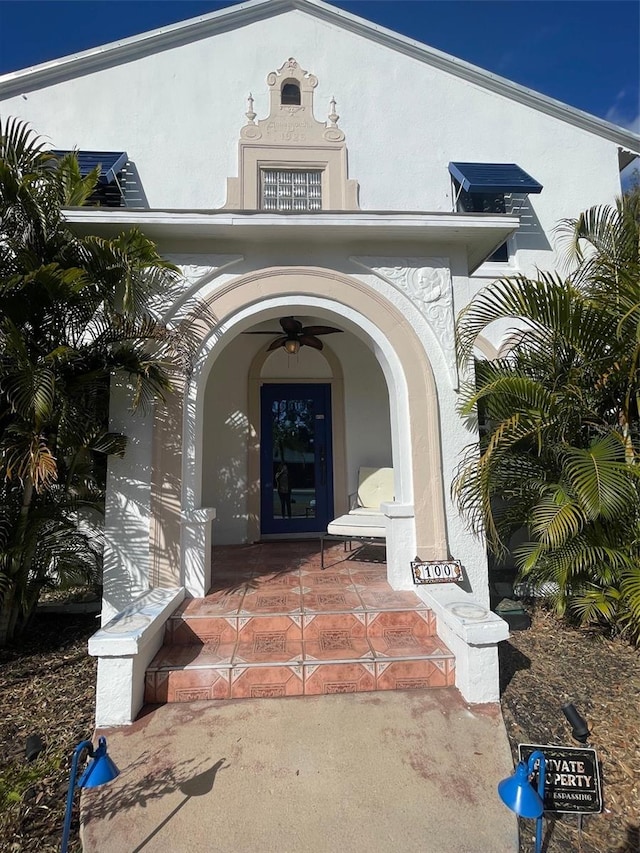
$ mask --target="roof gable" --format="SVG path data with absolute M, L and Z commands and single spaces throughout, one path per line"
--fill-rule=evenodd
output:
M 0 98 L 8 98 L 115 64 L 124 63 L 151 53 L 172 48 L 216 34 L 294 10 L 298 10 L 371 40 L 495 93 L 499 94 L 615 143 L 631 152 L 640 153 L 640 136 L 594 116 L 508 80 L 462 60 L 318 0 L 250 0 L 215 12 L 25 69 L 0 76 Z

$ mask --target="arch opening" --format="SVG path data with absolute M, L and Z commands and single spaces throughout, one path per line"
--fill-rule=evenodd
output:
M 170 520 L 162 505 L 165 497 L 158 484 L 172 466 L 181 486 L 180 499 L 183 513 L 206 506 L 203 478 L 205 443 L 212 440 L 207 430 L 207 387 L 210 375 L 220 367 L 225 352 L 258 322 L 286 315 L 310 316 L 349 332 L 334 338 L 357 341 L 384 379 L 388 411 L 391 457 L 394 474 L 394 502 L 406 511 L 402 517 L 408 532 L 403 547 L 414 556 L 418 549 L 428 559 L 444 559 L 447 554 L 445 514 L 435 382 L 425 348 L 399 309 L 361 281 L 322 268 L 281 268 L 262 270 L 234 279 L 211 294 L 209 301 L 214 315 L 221 319 L 216 328 L 204 332 L 192 376 L 181 404 L 183 437 L 181 457 L 170 459 L 164 451 L 162 420 L 154 433 L 154 508 L 156 554 L 167 539 L 180 534 L 168 532 Z M 259 450 L 260 432 L 248 416 L 241 425 L 247 444 Z M 256 499 L 249 475 L 240 484 L 249 502 Z M 347 451 L 344 466 L 349 477 L 357 478 Z M 260 511 L 248 509 L 246 523 L 259 522 Z M 250 364 L 248 360 L 244 368 L 247 378 L 247 396 Z M 343 383 L 344 400 L 348 401 L 348 387 Z M 348 494 L 345 475 L 344 495 Z M 259 384 L 263 377 L 252 377 Z
M 290 80 L 283 82 L 281 89 L 281 105 L 301 105 L 301 93 L 299 84 L 295 81 Z

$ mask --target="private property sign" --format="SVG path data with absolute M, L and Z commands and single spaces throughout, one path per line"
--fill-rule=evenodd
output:
M 519 760 L 526 763 L 533 752 L 539 750 L 544 754 L 546 761 L 546 772 L 544 798 L 544 810 L 562 813 L 596 813 L 602 811 L 602 795 L 598 761 L 595 750 L 587 748 L 577 748 L 554 745 L 519 744 L 518 748 Z

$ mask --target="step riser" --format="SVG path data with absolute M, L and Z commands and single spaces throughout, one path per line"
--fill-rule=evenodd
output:
M 455 658 L 437 636 L 435 615 L 413 591 L 395 591 L 387 581 L 385 565 L 368 563 L 361 551 L 355 560 L 336 547 L 325 571 L 320 569 L 314 546 L 288 544 L 280 548 L 264 546 L 219 551 L 218 569 L 226 565 L 227 577 L 218 572 L 213 588 L 205 598 L 186 600 L 166 624 L 165 643 L 147 669 L 145 702 L 152 703 L 316 695 L 339 693 L 450 687 L 455 684 Z
M 436 622 L 434 613 L 429 610 L 410 611 L 384 611 L 344 614 L 325 613 L 311 614 L 232 616 L 226 617 L 173 617 L 168 621 L 165 633 L 165 645 L 183 645 L 217 643 L 221 645 L 245 640 L 251 634 L 257 633 L 285 631 L 289 640 L 304 641 L 308 639 L 317 639 L 318 631 L 335 629 L 344 630 L 338 620 L 345 619 L 349 624 L 354 617 L 361 623 L 363 637 L 379 637 L 392 632 L 410 632 L 418 638 L 435 636 Z
M 145 699 L 146 703 L 188 702 L 201 700 L 280 697 L 380 691 L 387 690 L 440 688 L 455 686 L 455 661 L 451 658 L 431 660 L 395 660 L 387 662 L 334 662 L 307 664 L 275 664 L 243 667 L 188 669 L 152 672 L 147 673 Z

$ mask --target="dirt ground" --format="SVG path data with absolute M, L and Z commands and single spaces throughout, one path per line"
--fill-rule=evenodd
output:
M 598 633 L 565 627 L 545 612 L 534 613 L 531 629 L 513 633 L 511 640 L 501 643 L 502 707 L 515 759 L 518 743 L 575 745 L 559 706 L 571 700 L 588 721 L 592 734 L 589 745 L 596 749 L 602 765 L 604 812 L 584 818 L 580 849 L 576 815 L 546 821 L 545 850 L 549 853 L 580 850 L 584 853 L 638 853 L 640 814 L 640 654 L 621 640 L 610 640 Z M 17 648 L 0 650 L 0 852 L 9 853 L 47 853 L 59 850 L 64 814 L 70 760 L 75 744 L 91 736 L 93 726 L 95 661 L 86 654 L 87 639 L 96 628 L 96 616 L 39 615 L 30 636 Z M 26 738 L 39 733 L 46 747 L 32 763 L 25 759 Z M 533 821 L 521 821 L 523 852 L 532 850 Z M 76 810 L 71 851 L 78 851 Z
M 97 627 L 95 615 L 49 615 L 37 617 L 31 631 L 19 647 L 0 649 L 0 851 L 8 853 L 52 853 L 59 850 L 63 826 L 71 756 L 76 745 L 92 736 L 95 705 L 94 700 L 95 660 L 87 655 L 87 640 Z M 44 751 L 30 763 L 25 759 L 26 739 L 33 734 L 39 735 L 45 746 Z M 77 837 L 77 807 L 76 803 L 74 838 L 69 850 L 75 853 L 81 849 Z
M 570 727 L 561 711 L 561 704 L 572 702 L 588 723 L 591 733 L 588 745 L 596 750 L 601 766 L 603 809 L 601 814 L 584 815 L 580 840 L 577 815 L 562 815 L 546 822 L 545 848 L 547 852 L 578 851 L 585 853 L 638 853 L 640 849 L 640 652 L 619 639 L 610 639 L 598 632 L 568 627 L 543 610 L 539 609 L 532 614 L 532 626 L 529 630 L 513 632 L 510 639 L 500 645 L 502 708 L 515 762 L 518 743 L 581 746 L 572 739 Z M 521 821 L 522 850 L 533 850 L 534 821 Z

